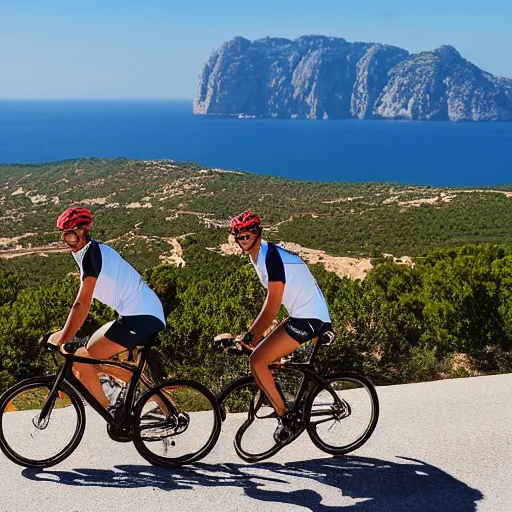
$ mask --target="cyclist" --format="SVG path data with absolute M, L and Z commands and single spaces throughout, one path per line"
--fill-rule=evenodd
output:
M 91 238 L 90 233 L 93 216 L 87 208 L 72 207 L 65 210 L 58 218 L 57 225 L 63 240 L 70 250 L 79 267 L 81 282 L 79 290 L 63 329 L 51 335 L 49 342 L 59 346 L 73 339 L 88 315 L 93 297 L 113 308 L 118 314 L 117 319 L 106 324 L 97 330 L 91 337 L 86 346 L 78 349 L 75 355 L 100 359 L 108 359 L 117 354 L 144 343 L 150 336 L 164 329 L 166 324 L 162 305 L 158 297 L 141 278 L 137 271 L 112 248 Z M 109 373 L 109 370 L 82 363 L 74 363 L 74 370 L 77 376 L 103 406 L 115 417 L 123 403 L 121 397 L 112 405 L 103 390 L 98 374 L 102 371 Z
M 231 220 L 231 232 L 240 248 L 247 254 L 262 284 L 267 290 L 267 297 L 259 314 L 247 331 L 237 339 L 244 345 L 253 349 L 250 360 L 251 370 L 258 385 L 273 406 L 278 420 L 278 426 L 274 434 L 275 442 L 286 442 L 295 434 L 292 416 L 276 387 L 273 376 L 269 368 L 269 364 L 294 352 L 301 344 L 314 338 L 331 329 L 331 321 L 325 299 L 314 278 L 303 260 L 296 255 L 275 244 L 265 241 L 262 237 L 262 229 L 259 217 L 250 211 L 246 211 Z M 282 303 L 290 315 L 265 338 L 264 333 L 271 325 Z

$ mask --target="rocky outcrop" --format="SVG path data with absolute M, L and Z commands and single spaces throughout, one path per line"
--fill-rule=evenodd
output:
M 386 118 L 402 118 L 424 120 L 489 121 L 498 120 L 510 120 L 512 116 L 512 104 L 505 94 L 501 94 L 500 81 L 467 61 L 452 46 L 443 46 L 433 51 L 411 55 L 391 70 L 388 82 L 377 99 L 374 109 L 376 115 Z M 503 89 L 506 89 L 506 81 L 503 79 Z
M 433 51 L 411 55 L 405 50 L 393 46 L 371 43 L 350 43 L 343 39 L 321 36 L 304 36 L 293 41 L 279 38 L 269 38 L 253 41 L 238 37 L 223 44 L 204 65 L 193 107 L 196 114 L 248 117 L 295 118 L 317 119 L 368 118 L 469 121 L 512 120 L 512 80 L 494 77 L 467 61 L 452 46 L 443 46 Z
M 377 99 L 388 82 L 388 74 L 396 65 L 407 57 L 408 53 L 404 50 L 384 45 L 376 44 L 371 46 L 357 63 L 357 74 L 353 89 L 351 103 L 351 116 L 356 117 L 361 119 L 374 117 L 375 105 Z

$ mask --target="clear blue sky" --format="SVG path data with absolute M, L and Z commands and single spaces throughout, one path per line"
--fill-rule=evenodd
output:
M 397 45 L 413 52 L 430 50 L 443 44 L 453 44 L 467 60 L 494 74 L 512 77 L 512 0 L 350 0 L 35 0 L 0 0 L 0 98 L 193 98 L 202 64 L 222 42 L 238 35 L 253 39 L 269 36 L 295 38 L 309 33 L 343 37 L 349 41 L 373 41 Z

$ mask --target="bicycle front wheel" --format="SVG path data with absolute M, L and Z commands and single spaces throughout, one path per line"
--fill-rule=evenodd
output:
M 336 455 L 343 455 L 353 451 L 361 446 L 370 438 L 377 424 L 379 413 L 379 404 L 376 391 L 372 383 L 365 377 L 348 373 L 328 376 L 325 380 L 329 384 L 329 388 L 320 384 L 313 389 L 308 399 L 307 409 L 308 413 L 307 431 L 313 443 L 324 452 Z
M 157 387 L 148 389 L 139 399 L 134 414 L 134 444 L 139 453 L 154 466 L 174 467 L 193 462 L 205 457 L 213 448 L 219 436 L 221 428 L 221 419 L 220 410 L 215 396 L 203 385 L 195 381 L 180 379 L 165 382 Z
M 56 376 L 29 378 L 19 383 L 5 392 L 0 398 L 0 448 L 9 459 L 24 467 L 44 468 L 57 464 L 69 456 L 80 443 L 85 429 L 85 411 L 82 401 L 77 392 L 63 382 L 55 396 L 51 397 L 50 393 Z M 42 418 L 42 412 L 45 405 L 46 415 Z
M 281 447 L 274 442 L 273 434 L 278 424 L 273 409 L 259 389 L 253 377 L 249 376 L 241 378 L 233 383 L 218 396 L 221 409 L 227 414 L 223 427 L 229 433 L 234 435 L 234 444 L 237 455 L 247 462 L 255 462 L 263 460 L 275 454 Z
M 274 433 L 278 425 L 277 417 L 271 404 L 256 384 L 253 376 L 246 376 L 238 379 L 225 388 L 218 396 L 219 404 L 226 417 L 223 428 L 230 433 L 235 433 L 234 444 L 236 453 L 242 460 L 252 463 L 259 462 L 273 456 L 287 444 L 277 443 L 274 438 Z M 301 372 L 285 368 L 273 369 L 276 386 L 284 401 L 290 403 L 294 401 L 303 377 Z

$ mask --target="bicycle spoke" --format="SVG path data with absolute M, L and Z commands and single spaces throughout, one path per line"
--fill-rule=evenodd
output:
M 320 420 L 315 422 L 311 422 L 308 424 L 315 426 L 331 421 L 341 421 L 339 420 L 334 419 L 336 418 L 330 417 L 323 420 Z

